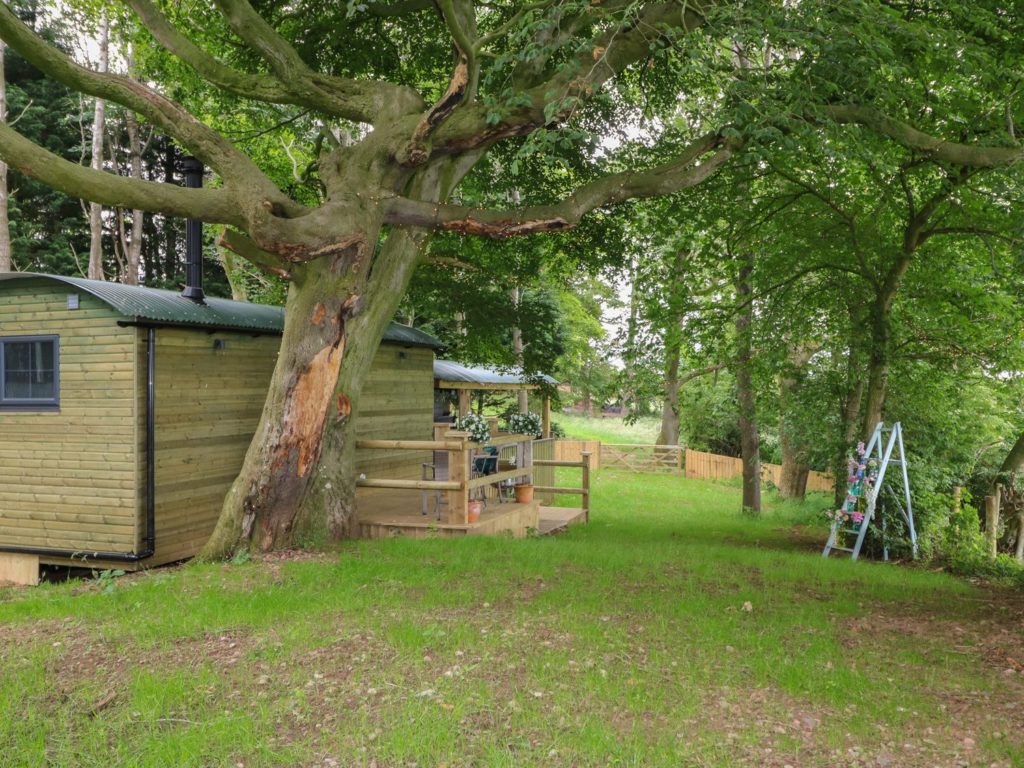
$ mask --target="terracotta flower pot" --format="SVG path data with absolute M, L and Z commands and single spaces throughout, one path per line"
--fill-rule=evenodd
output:
M 533 500 L 534 488 L 532 485 L 519 485 L 515 487 L 515 494 L 516 502 L 522 504 L 529 503 Z
M 479 521 L 483 506 L 483 502 L 479 500 L 473 500 L 468 503 L 468 519 L 469 523 L 475 523 Z

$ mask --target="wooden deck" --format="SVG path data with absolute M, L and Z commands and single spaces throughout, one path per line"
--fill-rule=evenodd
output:
M 571 525 L 584 522 L 584 510 L 580 508 L 548 507 L 543 505 L 540 510 L 540 517 L 538 530 L 541 535 L 556 533 L 566 529 Z
M 583 511 L 579 509 L 542 507 L 537 500 L 527 504 L 488 502 L 478 522 L 469 525 L 447 522 L 447 507 L 442 506 L 440 521 L 432 505 L 428 503 L 428 515 L 422 515 L 421 492 L 407 490 L 360 488 L 357 495 L 357 518 L 356 535 L 361 538 L 387 538 L 399 535 L 414 538 L 509 534 L 517 538 L 524 537 L 532 531 L 540 533 L 552 533 L 582 519 Z

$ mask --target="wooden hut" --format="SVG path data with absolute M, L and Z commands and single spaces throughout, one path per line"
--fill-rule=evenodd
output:
M 0 580 L 34 581 L 40 563 L 135 569 L 188 558 L 206 542 L 256 428 L 279 347 L 284 315 L 280 308 L 213 298 L 190 299 L 178 293 L 68 277 L 13 272 L 0 275 Z M 433 354 L 438 342 L 420 331 L 392 324 L 379 350 L 361 401 L 357 429 L 360 434 L 399 439 L 426 439 L 432 436 Z M 356 454 L 363 472 L 373 466 L 391 474 L 419 473 L 420 457 Z

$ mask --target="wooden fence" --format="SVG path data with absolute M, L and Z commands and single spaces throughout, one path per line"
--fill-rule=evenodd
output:
M 720 455 L 686 449 L 685 455 L 685 473 L 687 478 L 704 479 L 728 479 L 741 476 L 743 469 L 743 461 L 739 458 Z M 834 487 L 834 478 L 829 474 L 811 470 L 808 475 L 807 492 L 831 492 Z M 776 486 L 780 485 L 782 467 L 778 464 L 762 463 L 761 468 L 763 480 L 770 481 Z
M 643 473 L 683 473 L 683 449 L 678 446 L 655 445 L 615 444 L 601 443 L 601 465 L 606 468 L 618 468 Z
M 553 446 L 553 455 L 542 458 L 560 461 L 577 462 L 581 461 L 582 453 L 586 452 L 591 454 L 591 469 L 599 469 L 601 465 L 600 459 L 602 442 L 595 440 L 582 440 L 550 439 Z

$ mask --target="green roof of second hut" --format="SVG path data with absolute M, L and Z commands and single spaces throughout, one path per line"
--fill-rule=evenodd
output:
M 0 274 L 0 282 L 24 279 L 40 279 L 59 282 L 93 295 L 130 321 L 140 323 L 268 333 L 282 333 L 284 326 L 284 310 L 280 307 L 208 297 L 200 304 L 172 291 L 73 277 L 24 272 Z M 409 346 L 440 348 L 440 343 L 434 337 L 416 329 L 392 323 L 384 334 L 383 341 Z

